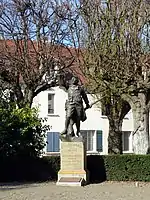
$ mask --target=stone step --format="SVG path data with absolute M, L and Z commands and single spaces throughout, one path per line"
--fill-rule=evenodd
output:
M 85 182 L 83 178 L 75 177 L 61 177 L 63 178 L 59 178 L 61 179 L 57 181 L 56 185 L 61 186 L 82 186 L 86 183 Z

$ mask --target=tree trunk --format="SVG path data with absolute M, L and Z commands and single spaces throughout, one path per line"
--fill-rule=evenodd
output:
M 109 119 L 109 129 L 108 144 L 108 153 L 111 154 L 122 154 L 122 122 L 124 121 L 112 120 L 114 119 Z
M 27 106 L 29 106 L 31 108 L 34 96 L 33 95 L 34 91 L 33 93 L 33 90 L 26 88 L 25 88 L 23 92 L 21 88 L 22 87 L 18 87 L 18 88 L 14 90 L 14 94 L 16 97 L 16 103 L 18 107 L 19 108 L 23 108 Z
M 33 101 L 34 95 L 34 91 L 30 89 L 26 88 L 24 95 L 24 104 L 27 105 L 31 108 Z
M 106 109 L 106 114 L 108 118 L 109 122 L 109 127 L 108 144 L 108 153 L 111 154 L 122 154 L 123 149 L 122 148 L 122 126 L 123 120 L 125 116 L 129 111 L 131 108 L 128 102 L 120 98 L 120 96 L 118 96 L 114 95 L 110 97 L 109 102 L 106 99 L 104 103 L 106 103 L 105 107 Z
M 109 127 L 108 144 L 108 153 L 111 154 L 122 154 L 122 126 L 123 120 L 125 116 L 129 111 L 131 108 L 128 102 L 124 100 L 119 96 L 115 95 L 113 95 L 108 98 L 102 100 L 105 100 L 101 103 L 103 103 L 103 114 L 104 112 L 106 116 L 107 115 L 109 122 Z
M 133 152 L 136 154 L 147 154 L 149 149 L 149 111 L 146 104 L 145 95 L 143 94 L 139 94 L 135 101 L 133 105 L 131 105 L 133 113 L 134 126 L 133 139 Z

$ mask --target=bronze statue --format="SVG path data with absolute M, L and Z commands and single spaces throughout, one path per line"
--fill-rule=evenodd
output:
M 82 121 L 82 122 L 86 120 L 86 115 L 85 110 L 91 107 L 89 104 L 89 100 L 88 99 L 85 91 L 83 87 L 79 85 L 79 80 L 77 77 L 73 76 L 71 80 L 71 84 L 68 89 L 68 99 L 66 102 L 65 107 L 66 113 L 65 128 L 61 135 L 67 135 L 79 137 L 80 135 L 80 121 Z M 77 131 L 75 133 L 73 127 L 74 123 L 76 126 Z M 86 105 L 86 108 L 83 107 L 83 99 Z

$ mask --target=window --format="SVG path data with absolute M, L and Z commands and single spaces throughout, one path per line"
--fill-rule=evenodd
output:
M 129 147 L 130 138 L 131 132 L 127 131 L 123 131 L 125 132 L 122 132 L 122 139 L 123 147 L 123 151 L 129 151 L 130 148 Z
M 98 152 L 102 152 L 103 151 L 102 140 L 103 142 L 102 137 L 102 131 L 101 130 L 97 130 L 97 150 Z
M 49 92 L 48 97 L 48 114 L 54 114 L 54 94 L 50 94 Z
M 59 133 L 57 132 L 48 132 L 47 135 L 47 152 L 57 152 L 61 151 L 59 150 L 60 146 L 59 139 Z
M 86 141 L 87 151 L 93 151 L 93 140 L 94 132 L 96 131 L 90 130 L 83 130 L 82 129 L 81 134 L 85 140 Z

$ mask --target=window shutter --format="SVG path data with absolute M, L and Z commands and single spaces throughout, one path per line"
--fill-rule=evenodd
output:
M 98 152 L 102 152 L 103 151 L 102 140 L 102 131 L 101 130 L 97 130 L 97 150 Z
M 53 133 L 49 132 L 47 134 L 47 152 L 53 152 Z
M 47 143 L 48 141 L 47 148 L 47 152 L 59 152 L 59 133 L 57 132 L 48 132 L 47 135 Z
M 59 152 L 59 134 L 60 133 L 56 132 L 52 134 L 54 134 L 53 141 L 53 145 L 54 143 L 53 148 L 54 146 L 53 151 L 55 152 Z

